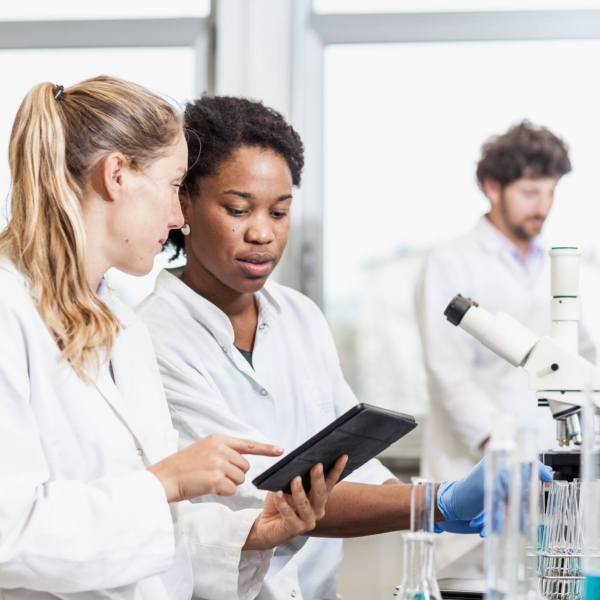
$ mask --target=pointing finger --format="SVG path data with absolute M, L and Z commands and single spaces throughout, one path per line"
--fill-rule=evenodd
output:
M 229 437 L 224 437 L 224 442 L 232 449 L 242 454 L 260 455 L 274 457 L 280 456 L 283 452 L 283 448 L 269 444 L 264 443 L 251 440 Z

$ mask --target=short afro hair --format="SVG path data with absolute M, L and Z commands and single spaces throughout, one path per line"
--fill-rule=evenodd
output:
M 483 184 L 486 179 L 496 181 L 503 188 L 522 177 L 540 178 L 545 177 L 561 177 L 572 170 L 569 154 L 569 147 L 564 141 L 545 127 L 537 126 L 526 120 L 521 123 L 510 128 L 505 134 L 492 137 L 481 148 L 481 158 L 477 166 L 476 174 L 479 187 L 483 190 Z
M 293 185 L 299 187 L 304 163 L 304 148 L 300 136 L 279 112 L 265 106 L 262 102 L 240 97 L 204 95 L 200 99 L 186 104 L 184 114 L 184 123 L 189 153 L 188 171 L 182 187 L 182 194 L 192 197 L 199 193 L 202 179 L 216 174 L 220 166 L 233 156 L 235 151 L 242 147 L 256 147 L 275 152 L 284 158 L 291 172 Z M 185 252 L 184 237 L 180 230 L 171 230 L 169 237 L 169 247 L 174 250 L 172 261 Z

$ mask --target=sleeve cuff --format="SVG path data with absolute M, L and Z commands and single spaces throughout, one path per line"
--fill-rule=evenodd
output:
M 474 435 L 467 444 L 470 448 L 473 455 L 478 460 L 480 460 L 484 453 L 484 442 L 487 442 L 491 435 L 491 431 L 487 428 L 483 428 L 483 430 L 479 432 L 479 435 Z
M 296 555 L 304 546 L 310 538 L 306 534 L 292 539 L 286 543 L 281 545 L 276 548 L 267 573 L 264 578 L 266 581 L 279 573 Z
M 179 505 L 179 522 L 185 536 L 194 574 L 194 596 L 209 600 L 253 600 L 258 594 L 268 570 L 273 551 L 241 551 L 254 522 L 260 513 L 261 509 L 249 509 L 233 511 L 218 503 L 205 503 L 193 504 L 186 502 Z
M 239 554 L 239 572 L 237 593 L 240 600 L 253 600 L 259 593 L 270 566 L 271 560 L 274 553 L 274 549 L 263 551 L 241 551 Z M 239 541 L 242 548 L 256 519 L 262 511 L 259 509 L 246 509 L 234 513 L 239 519 L 240 530 L 243 534 L 243 538 Z

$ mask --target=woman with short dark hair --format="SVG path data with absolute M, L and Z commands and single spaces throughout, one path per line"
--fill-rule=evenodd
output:
M 293 191 L 300 183 L 304 149 L 298 135 L 279 113 L 249 99 L 205 96 L 185 108 L 190 155 L 195 156 L 200 143 L 203 153 L 191 162 L 180 196 L 186 225 L 180 231 L 172 230 L 170 239 L 178 254 L 185 251 L 188 264 L 176 275 L 165 270 L 159 275 L 154 293 L 138 307 L 138 313 L 150 330 L 174 424 L 179 431 L 182 448 L 213 431 L 280 444 L 291 450 L 356 404 L 356 398 L 344 380 L 332 336 L 323 314 L 315 304 L 300 293 L 269 280 L 286 247 L 290 230 Z M 361 467 L 333 489 L 326 514 L 303 546 L 297 540 L 276 550 L 271 569 L 258 597 L 262 600 L 293 597 L 308 600 L 335 600 L 336 572 L 342 556 L 342 538 L 409 528 L 410 486 L 402 484 L 376 459 Z M 483 469 L 481 465 L 463 480 L 436 485 L 438 527 L 470 534 L 481 529 L 481 520 L 471 528 L 471 521 L 483 511 Z M 245 482 L 232 497 L 218 500 L 234 508 L 260 506 L 265 494 Z M 273 460 L 252 457 L 249 480 L 270 465 Z

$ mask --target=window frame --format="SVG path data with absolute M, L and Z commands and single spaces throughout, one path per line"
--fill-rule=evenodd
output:
M 214 28 L 212 15 L 207 17 L 135 19 L 66 20 L 26 21 L 0 21 L 0 50 L 91 48 L 114 48 L 189 47 L 194 48 L 196 61 L 194 90 L 198 96 L 204 91 L 212 91 L 214 87 L 214 57 L 213 46 Z
M 323 307 L 323 269 L 324 247 L 323 242 L 324 182 L 324 93 L 323 79 L 325 51 L 330 44 L 346 44 L 478 42 L 600 39 L 600 9 L 453 12 L 332 14 L 315 13 L 307 0 L 306 12 L 297 17 L 296 28 L 304 28 L 304 42 L 301 49 L 304 63 L 303 133 L 306 149 L 306 164 L 302 195 L 302 223 L 299 238 L 291 248 L 292 260 L 297 268 L 297 277 L 287 282 L 315 301 L 319 306 Z

